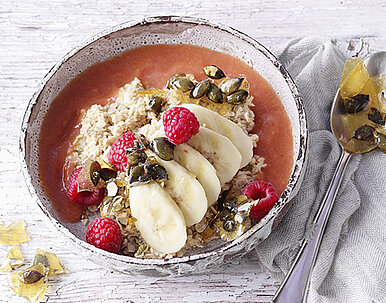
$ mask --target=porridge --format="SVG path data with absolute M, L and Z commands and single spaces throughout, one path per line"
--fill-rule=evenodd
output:
M 59 168 L 61 182 L 54 184 L 61 194 L 67 192 L 66 202 L 60 204 L 58 199 L 49 195 L 64 220 L 75 221 L 81 219 L 87 224 L 86 218 L 95 212 L 111 220 L 106 226 L 122 232 L 116 240 L 122 244 L 115 252 L 146 258 L 167 258 L 183 255 L 188 248 L 202 245 L 214 238 L 220 237 L 226 240 L 233 240 L 244 232 L 253 222 L 261 219 L 260 214 L 249 216 L 250 208 L 266 198 L 255 194 L 261 191 L 277 200 L 276 192 L 266 184 L 273 183 L 279 195 L 283 190 L 291 172 L 292 162 L 292 148 L 286 150 L 292 143 L 292 136 L 284 137 L 280 140 L 284 147 L 271 141 L 291 132 L 288 118 L 263 79 L 258 79 L 268 87 L 262 88 L 263 84 L 256 85 L 256 72 L 237 66 L 240 62 L 232 57 L 197 47 L 187 46 L 155 46 L 143 48 L 143 56 L 150 49 L 168 47 L 178 54 L 179 48 L 221 56 L 234 60 L 224 64 L 231 74 L 215 75 L 222 70 L 211 64 L 204 66 L 204 77 L 188 66 L 182 70 L 193 74 L 174 73 L 164 89 L 160 84 L 150 83 L 143 71 L 138 71 L 138 78 L 122 83 L 110 75 L 110 81 L 120 85 L 115 94 L 111 92 L 111 87 L 103 83 L 101 96 L 110 95 L 107 103 L 91 98 L 95 105 L 78 107 L 75 115 L 70 109 L 63 115 L 64 138 L 51 155 L 61 160 L 56 171 L 56 181 Z M 186 129 L 176 132 L 173 127 L 168 131 L 167 121 L 175 119 L 172 114 L 193 116 L 197 123 L 196 129 L 186 141 L 175 142 Z M 48 183 L 46 168 L 43 163 L 40 167 L 48 192 L 55 192 L 52 178 Z M 89 233 L 101 229 L 103 224 L 98 221 L 99 225 L 91 223 L 88 228 L 87 241 L 95 245 L 89 238 Z M 117 146 L 121 147 L 123 141 L 132 143 L 124 148 L 124 162 L 119 154 L 115 158 Z M 274 101 L 256 105 L 255 89 L 259 90 L 258 99 L 271 97 Z M 77 98 L 85 99 L 88 93 L 80 86 Z M 72 198 L 75 187 L 84 199 Z M 71 84 L 58 96 L 59 100 L 72 88 Z M 176 121 L 181 124 L 185 116 L 177 116 Z M 263 205 L 265 215 L 272 205 Z M 233 65 L 236 71 L 230 70 Z

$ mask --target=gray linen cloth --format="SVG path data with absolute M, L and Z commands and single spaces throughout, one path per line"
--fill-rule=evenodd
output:
M 329 220 L 314 271 L 309 296 L 309 302 L 340 302 L 349 303 L 386 302 L 386 155 L 378 150 L 366 154 L 353 156 L 348 165 Z M 316 37 L 295 40 L 275 52 L 276 56 L 284 65 L 296 83 L 305 106 L 309 130 L 308 162 L 306 168 L 305 177 L 300 190 L 287 214 L 268 238 L 255 249 L 259 259 L 265 269 L 281 280 L 288 271 L 303 237 L 309 236 L 312 231 L 311 222 L 331 180 L 340 155 L 340 148 L 329 126 L 329 115 L 332 102 L 339 85 L 340 77 L 343 69 L 345 58 L 339 49 L 328 39 Z

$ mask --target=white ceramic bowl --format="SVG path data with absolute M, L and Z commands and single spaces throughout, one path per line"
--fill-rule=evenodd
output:
M 235 29 L 196 18 L 167 16 L 147 18 L 139 22 L 122 24 L 96 35 L 70 52 L 48 72 L 30 101 L 23 120 L 20 141 L 20 150 L 23 161 L 22 167 L 28 188 L 45 215 L 56 229 L 73 244 L 80 255 L 97 263 L 119 271 L 134 274 L 159 275 L 178 275 L 207 272 L 234 257 L 240 257 L 249 251 L 270 234 L 272 229 L 281 219 L 297 191 L 304 170 L 307 142 L 307 127 L 303 106 L 294 83 L 280 62 L 260 43 Z M 95 63 L 101 62 L 134 48 L 144 45 L 159 44 L 178 44 L 180 43 L 198 45 L 231 55 L 242 60 L 251 66 L 267 80 L 280 98 L 292 124 L 294 159 L 292 174 L 286 188 L 278 201 L 268 215 L 239 238 L 231 242 L 213 241 L 201 249 L 190 250 L 184 257 L 168 259 L 142 259 L 110 253 L 99 249 L 85 242 L 85 226 L 81 223 L 73 224 L 61 222 L 44 193 L 40 183 L 38 172 L 38 139 L 43 118 L 53 100 L 71 79 Z

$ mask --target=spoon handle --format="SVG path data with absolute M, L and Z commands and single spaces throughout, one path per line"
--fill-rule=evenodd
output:
M 282 284 L 276 293 L 272 301 L 274 303 L 303 303 L 307 301 L 308 291 L 307 291 L 310 285 L 310 279 L 312 270 L 315 264 L 320 245 L 334 201 L 341 183 L 344 172 L 348 162 L 352 154 L 342 150 L 342 152 L 336 169 L 326 193 L 315 217 L 313 222 L 315 229 L 312 239 L 304 239 L 296 258 Z

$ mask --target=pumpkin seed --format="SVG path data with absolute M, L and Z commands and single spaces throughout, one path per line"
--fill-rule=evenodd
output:
M 222 192 L 219 197 L 217 201 L 217 209 L 220 211 L 222 211 L 224 207 L 223 205 L 228 196 L 229 192 L 229 190 L 226 190 Z
M 165 181 L 168 179 L 168 175 L 167 171 L 164 167 L 159 164 L 154 163 L 152 164 L 145 165 L 144 169 L 145 173 L 151 177 L 154 181 L 156 181 L 160 182 Z
M 48 256 L 46 256 L 42 254 L 36 254 L 34 260 L 33 265 L 36 265 L 40 263 L 46 267 L 49 267 L 49 261 L 47 257 Z
M 343 99 L 344 106 L 347 113 L 356 113 L 361 111 L 364 109 L 365 109 L 369 102 L 369 95 L 359 94 L 350 99 Z
M 377 145 L 381 150 L 382 152 L 386 153 L 386 136 L 384 134 L 377 132 L 376 137 L 376 141 Z
M 101 168 L 101 167 L 99 163 L 100 162 L 94 161 L 90 163 L 89 173 L 90 175 L 90 179 L 95 187 L 98 185 L 100 178 L 99 171 Z
M 99 163 L 96 161 L 89 159 L 85 162 L 85 163 L 80 172 L 78 176 L 79 192 L 92 192 L 96 187 L 100 187 L 100 178 L 99 173 L 98 173 L 101 167 Z
M 135 148 L 131 148 L 126 150 L 127 160 L 127 166 L 128 168 L 141 164 L 145 163 L 145 162 L 147 158 L 146 154 L 143 150 Z
M 235 222 L 232 220 L 226 220 L 223 224 L 223 228 L 225 231 L 230 232 L 234 230 L 235 226 Z
M 232 213 L 229 209 L 225 208 L 224 207 L 220 214 L 219 219 L 222 221 L 226 221 L 228 219 L 232 218 L 233 214 Z
M 37 282 L 44 277 L 43 276 L 40 272 L 39 272 L 35 270 L 27 270 L 19 275 L 19 280 L 24 283 L 27 284 L 32 284 Z
M 220 79 L 224 77 L 225 77 L 225 75 L 223 71 L 221 69 L 214 65 L 208 65 L 203 68 L 204 73 L 210 78 L 215 79 Z
M 240 104 L 246 101 L 246 100 L 248 96 L 248 92 L 245 90 L 240 90 L 236 91 L 227 96 L 226 101 L 231 104 L 235 105 Z
M 242 235 L 250 222 L 249 217 L 249 213 L 251 208 L 255 202 L 249 199 L 244 195 L 239 195 L 239 196 L 228 198 L 223 204 L 223 208 L 221 212 L 216 216 L 210 224 L 210 228 L 212 228 L 222 239 L 227 241 L 231 241 Z
M 138 182 L 139 181 L 141 183 L 147 183 L 151 182 L 152 179 L 151 176 L 145 173 L 145 174 L 139 176 Z
M 232 198 L 225 200 L 224 204 L 223 202 L 223 207 L 231 211 L 233 211 L 235 208 L 237 204 L 237 199 L 236 197 L 232 197 Z
M 176 79 L 172 81 L 171 86 L 172 84 L 172 88 L 180 90 L 183 92 L 187 92 L 193 90 L 194 88 L 194 84 L 191 80 L 187 78 L 177 77 Z
M 141 183 L 141 178 L 139 178 L 145 174 L 144 169 L 144 165 L 136 165 L 138 166 L 131 167 L 129 171 L 128 181 L 130 185 L 133 185 L 137 183 Z
M 102 180 L 107 181 L 111 179 L 113 179 L 117 177 L 117 172 L 114 170 L 110 168 L 103 168 L 98 171 L 99 175 Z
M 170 77 L 168 81 L 167 80 L 166 88 L 171 89 L 172 87 L 172 82 L 178 77 L 186 77 L 186 74 L 184 73 L 178 73 Z
M 382 117 L 382 115 L 379 111 L 379 110 L 375 108 L 371 108 L 371 114 L 368 114 L 368 119 L 377 124 L 384 125 L 385 125 L 385 121 Z
M 365 124 L 354 131 L 353 136 L 353 138 L 360 140 L 370 141 L 374 139 L 373 133 L 375 130 L 372 126 Z
M 195 99 L 197 99 L 203 97 L 207 92 L 210 86 L 210 81 L 207 79 L 205 79 L 197 83 L 191 93 L 191 97 Z
M 154 113 L 159 114 L 161 111 L 163 104 L 164 106 L 165 100 L 160 96 L 156 95 L 152 95 L 150 99 L 148 104 L 151 109 Z
M 244 78 L 239 77 L 236 77 L 232 78 L 228 78 L 222 81 L 220 85 L 220 89 L 223 93 L 228 95 L 238 90 L 240 87 L 244 79 Z
M 150 145 L 151 148 L 157 156 L 166 161 L 168 161 L 173 160 L 174 154 L 174 144 L 170 143 L 167 139 L 166 137 L 156 137 L 158 138 L 153 139 Z
M 219 90 L 218 86 L 212 83 L 211 83 L 209 88 L 207 92 L 207 96 L 210 101 L 217 103 L 223 103 L 223 96 L 220 89 Z
M 149 143 L 145 137 L 144 135 L 140 134 L 136 134 L 135 136 L 137 140 L 134 141 L 135 148 L 142 150 L 145 150 L 149 144 Z

